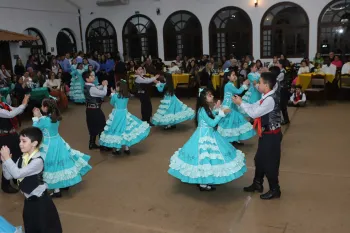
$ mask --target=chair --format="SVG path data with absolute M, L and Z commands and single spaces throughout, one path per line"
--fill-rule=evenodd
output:
M 339 83 L 339 88 L 338 99 L 344 99 L 343 97 L 345 92 L 350 93 L 350 75 L 348 74 L 344 74 L 340 76 Z
M 317 74 L 311 76 L 311 82 L 310 86 L 312 87 L 306 89 L 305 92 L 309 100 L 313 100 L 320 101 L 325 104 L 326 100 L 326 76 L 324 75 Z

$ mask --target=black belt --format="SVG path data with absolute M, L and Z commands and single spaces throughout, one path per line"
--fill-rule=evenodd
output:
M 0 129 L 0 136 L 3 135 L 13 134 L 16 133 L 16 130 L 13 128 L 9 130 L 4 130 Z
M 47 190 L 45 190 L 40 197 L 36 196 L 31 196 L 28 198 L 25 199 L 28 201 L 36 201 L 42 198 L 47 196 L 48 194 Z
M 101 108 L 101 104 L 97 103 L 86 103 L 86 107 L 92 109 L 96 109 Z
M 274 124 L 276 125 L 268 126 L 262 126 L 262 132 L 273 131 L 278 129 L 282 127 L 281 126 L 280 124 Z

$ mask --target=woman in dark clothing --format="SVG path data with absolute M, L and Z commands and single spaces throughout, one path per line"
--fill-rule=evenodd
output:
M 23 75 L 25 72 L 25 68 L 23 64 L 21 59 L 19 58 L 17 58 L 15 67 L 14 68 L 14 73 L 18 76 L 23 76 Z

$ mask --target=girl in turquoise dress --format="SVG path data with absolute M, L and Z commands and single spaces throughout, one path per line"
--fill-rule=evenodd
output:
M 170 160 L 170 166 L 168 173 L 178 179 L 185 183 L 198 184 L 200 191 L 215 191 L 214 185 L 227 183 L 241 177 L 247 170 L 245 163 L 245 156 L 240 150 L 236 150 L 228 141 L 217 132 L 215 128 L 220 121 L 225 117 L 225 112 L 229 112 L 228 108 L 222 111 L 219 100 L 214 111 L 208 106 L 213 103 L 213 93 L 208 89 L 201 89 L 197 100 L 196 115 L 196 121 L 197 129 L 184 146 L 174 153 Z
M 95 81 L 94 82 L 95 86 L 99 86 L 100 85 L 99 82 L 98 77 L 96 76 L 94 71 L 93 70 L 93 66 L 91 65 L 86 66 L 89 68 L 85 71 L 90 71 L 93 75 L 94 77 L 95 75 Z
M 232 96 L 241 94 L 248 89 L 249 80 L 244 81 L 243 85 L 239 89 L 235 87 L 234 83 L 237 79 L 236 73 L 239 70 L 235 69 L 237 70 L 232 70 L 228 71 L 228 76 L 229 82 L 225 85 L 224 90 L 224 98 L 222 108 L 227 109 L 225 108 L 232 110 L 227 115 L 227 116 L 220 121 L 218 127 L 218 132 L 230 142 L 236 142 L 240 144 L 239 140 L 248 140 L 256 134 L 251 123 L 248 122 L 244 117 L 237 109 L 236 105 L 232 101 Z
M 195 115 L 194 110 L 190 108 L 182 102 L 177 98 L 174 92 L 173 81 L 171 77 L 168 77 L 165 83 L 158 82 L 156 86 L 159 92 L 165 92 L 164 97 L 157 111 L 152 118 L 152 123 L 157 126 L 164 126 L 164 130 L 175 128 L 177 124 L 189 120 L 193 119 Z
M 83 90 L 85 83 L 82 76 L 82 75 L 84 71 L 83 64 L 79 63 L 77 66 L 77 69 L 74 68 L 74 66 L 72 66 L 71 76 L 72 76 L 70 89 L 69 96 L 71 100 L 75 103 L 85 103 L 84 88 Z
M 91 170 L 91 166 L 88 163 L 91 157 L 71 148 L 63 139 L 59 134 L 58 130 L 62 118 L 56 103 L 53 99 L 44 99 L 42 102 L 41 113 L 39 108 L 33 108 L 33 126 L 41 129 L 44 136 L 43 142 L 40 148 L 44 162 L 45 171 L 43 175 L 45 183 L 47 183 L 48 189 L 52 189 L 55 191 L 50 195 L 53 197 L 62 197 L 60 189 L 64 188 L 68 188 L 81 182 L 84 175 Z
M 146 122 L 144 122 L 128 112 L 127 106 L 129 98 L 128 86 L 126 80 L 121 80 L 121 82 L 118 82 L 116 86 L 116 91 L 111 89 L 112 93 L 111 94 L 112 97 L 110 103 L 114 108 L 107 121 L 104 130 L 101 135 L 99 140 L 99 144 L 106 147 L 110 148 L 114 148 L 117 150 L 112 154 L 117 155 L 121 154 L 120 149 L 121 151 L 122 146 L 125 146 L 124 154 L 130 154 L 130 147 L 138 143 L 143 140 L 149 135 L 150 131 L 150 125 Z
M 243 97 L 242 100 L 244 102 L 251 104 L 255 103 L 261 99 L 261 94 L 257 88 L 256 85 L 259 81 L 260 77 L 260 73 L 258 71 L 257 73 L 257 68 L 256 64 L 252 62 L 250 65 L 250 69 L 251 71 L 248 75 L 248 79 L 250 82 L 248 90 Z M 239 111 L 245 115 L 246 117 L 248 116 L 244 111 L 243 109 L 239 107 Z

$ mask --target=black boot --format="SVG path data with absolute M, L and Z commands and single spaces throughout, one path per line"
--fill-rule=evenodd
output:
M 260 194 L 260 198 L 264 200 L 268 200 L 276 198 L 280 198 L 281 194 L 280 188 L 278 187 L 279 188 L 271 189 L 266 193 L 261 195 Z
M 262 182 L 254 181 L 253 184 L 247 187 L 244 187 L 244 191 L 247 192 L 253 192 L 258 191 L 256 192 L 262 193 L 263 191 L 263 187 Z
M 283 120 L 281 125 L 285 125 L 290 123 L 288 112 L 287 110 L 283 110 L 282 112 Z
M 10 181 L 5 179 L 5 178 L 2 174 L 1 188 L 3 191 L 4 192 L 9 194 L 13 194 L 18 192 L 18 190 L 12 187 Z
M 96 144 L 96 136 L 90 136 L 89 147 L 90 150 L 97 149 L 101 148 Z

